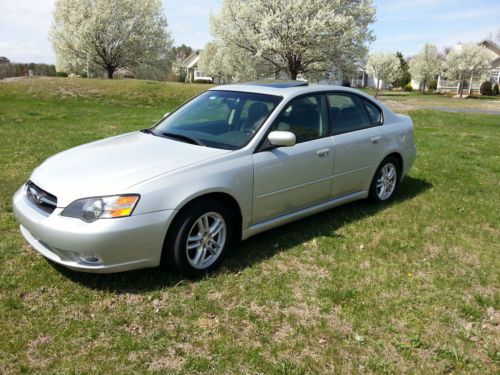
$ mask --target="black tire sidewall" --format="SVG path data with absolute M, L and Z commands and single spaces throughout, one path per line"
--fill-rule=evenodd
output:
M 372 181 L 370 188 L 369 194 L 369 198 L 372 202 L 379 203 L 387 202 L 392 200 L 395 194 L 398 189 L 401 177 L 400 173 L 401 173 L 400 161 L 396 158 L 391 156 L 386 158 L 381 162 L 374 175 Z M 392 193 L 388 199 L 382 200 L 378 197 L 376 186 L 378 177 L 382 168 L 389 163 L 394 165 L 396 169 L 397 176 L 396 177 L 396 184 L 394 189 Z
M 218 267 L 223 260 L 229 246 L 231 245 L 233 236 L 233 229 L 230 210 L 222 202 L 215 200 L 207 200 L 205 201 L 196 201 L 181 210 L 177 216 L 169 229 L 164 246 L 162 256 L 162 263 L 175 273 L 192 278 L 198 277 L 203 275 Z M 187 258 L 186 251 L 186 244 L 189 233 L 195 222 L 204 214 L 210 212 L 216 212 L 222 216 L 225 222 L 227 231 L 225 244 L 217 260 L 208 267 L 204 269 L 197 269 L 191 266 Z

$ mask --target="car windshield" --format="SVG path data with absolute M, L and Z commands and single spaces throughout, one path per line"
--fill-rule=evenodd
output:
M 246 145 L 276 107 L 282 98 L 277 96 L 241 92 L 221 91 L 207 91 L 182 106 L 168 116 L 152 129 L 153 134 L 199 145 L 210 147 L 235 150 Z

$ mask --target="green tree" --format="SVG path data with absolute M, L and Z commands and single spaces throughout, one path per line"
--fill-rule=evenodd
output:
M 411 82 L 411 75 L 409 71 L 409 65 L 408 63 L 401 52 L 397 52 L 396 55 L 400 62 L 400 71 L 398 76 L 393 83 L 394 88 L 395 87 L 401 87 L 401 88 L 405 86 L 409 83 Z

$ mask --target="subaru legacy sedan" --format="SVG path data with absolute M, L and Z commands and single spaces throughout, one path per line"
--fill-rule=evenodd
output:
M 412 165 L 416 155 L 412 120 L 408 116 L 396 114 L 375 99 L 355 89 L 325 85 L 311 85 L 301 82 L 276 82 L 272 81 L 219 86 L 205 91 L 167 115 L 153 127 L 105 139 L 76 147 L 51 157 L 34 170 L 28 181 L 17 191 L 13 199 L 13 206 L 23 236 L 42 256 L 73 270 L 89 272 L 116 272 L 162 265 L 187 276 L 194 277 L 217 267 L 236 241 L 246 239 L 256 234 L 345 203 L 367 198 L 379 203 L 390 200 Z

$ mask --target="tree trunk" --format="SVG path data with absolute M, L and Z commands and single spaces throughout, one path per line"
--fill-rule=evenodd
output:
M 422 93 L 425 94 L 426 86 L 426 84 L 427 80 L 424 80 L 423 83 L 422 89 Z
M 380 79 L 377 78 L 376 87 L 375 93 L 374 97 L 377 98 L 378 92 L 379 91 Z
M 298 56 L 292 55 L 291 55 L 287 57 L 288 72 L 289 71 L 291 81 L 292 80 L 297 80 L 297 78 L 299 71 L 300 66 L 300 62 L 297 57 Z
M 107 70 L 108 79 L 113 79 L 113 74 L 115 70 L 115 68 L 113 67 L 108 67 Z
M 461 99 L 463 95 L 464 83 L 465 80 L 461 79 L 459 83 L 459 96 Z

